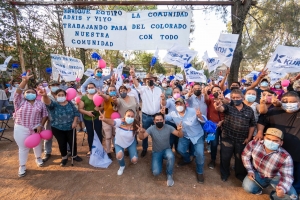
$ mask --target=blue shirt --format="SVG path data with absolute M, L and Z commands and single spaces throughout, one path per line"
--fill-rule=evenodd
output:
M 197 118 L 195 109 L 191 108 L 186 108 L 186 109 L 185 113 L 183 117 L 179 115 L 180 114 L 176 111 L 174 111 L 165 116 L 165 120 L 168 121 L 170 121 L 178 125 L 181 121 L 182 123 L 182 127 L 183 127 L 182 131 L 184 135 L 185 138 L 190 139 L 193 144 L 196 144 L 199 138 L 203 136 L 204 134 L 200 121 L 201 120 Z
M 187 94 L 185 99 L 188 104 L 190 108 L 199 109 L 200 109 L 201 113 L 206 116 L 207 116 L 207 105 L 205 101 L 205 98 L 203 94 L 202 93 L 199 99 L 196 95 L 193 94 L 189 99 Z
M 172 113 L 170 112 L 175 111 L 176 112 L 175 100 L 172 96 L 172 98 L 168 98 L 166 101 L 166 108 L 168 108 L 168 113 Z
M 101 78 L 97 79 L 94 77 L 90 77 L 82 84 L 81 89 L 82 94 L 86 94 L 86 89 L 88 84 L 90 83 L 94 83 L 97 89 L 100 89 L 102 92 L 103 82 L 104 81 L 111 78 L 111 77 L 113 73 L 113 72 L 112 70 L 110 74 L 106 76 L 102 76 Z
M 69 102 L 65 105 L 63 106 L 56 102 L 51 100 L 51 101 L 50 105 L 46 105 L 50 113 L 51 117 L 51 126 L 57 129 L 65 131 L 70 130 L 72 130 L 72 124 L 74 120 L 75 117 L 79 117 L 79 113 L 77 109 L 73 103 Z

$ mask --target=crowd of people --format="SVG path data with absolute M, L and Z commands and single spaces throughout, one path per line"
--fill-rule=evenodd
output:
M 270 185 L 274 187 L 278 198 L 287 195 L 292 199 L 297 199 L 300 192 L 300 85 L 300 75 L 291 79 L 289 87 L 283 87 L 280 81 L 271 85 L 267 78 L 267 70 L 263 70 L 255 81 L 251 83 L 234 82 L 227 86 L 226 81 L 229 71 L 228 69 L 223 81 L 206 83 L 191 83 L 181 80 L 159 80 L 150 72 L 143 80 L 136 76 L 134 68 L 130 69 L 130 78 L 122 80 L 124 85 L 117 87 L 115 77 L 112 73 L 104 77 L 102 69 L 96 67 L 93 77 L 88 78 L 81 86 L 71 81 L 68 86 L 76 89 L 80 98 L 80 103 L 66 100 L 66 91 L 68 87 L 64 81 L 44 81 L 38 84 L 36 88 L 26 88 L 31 75 L 23 76 L 21 82 L 13 81 L 12 95 L 10 99 L 14 104 L 14 137 L 19 149 L 19 177 L 26 176 L 26 165 L 29 149 L 24 145 L 24 141 L 29 135 L 40 132 L 44 129 L 51 130 L 58 143 L 62 159 L 60 165 L 65 166 L 70 155 L 76 161 L 81 162 L 82 158 L 77 155 L 77 150 L 75 128 L 82 132 L 84 123 L 88 137 L 88 146 L 86 157 L 90 156 L 95 132 L 109 157 L 118 161 L 120 166 L 117 175 L 123 175 L 126 164 L 124 156 L 129 156 L 131 162 L 136 165 L 139 157 L 137 149 L 138 139 L 142 140 L 140 157 L 146 156 L 148 152 L 148 137 L 152 137 L 152 161 L 151 168 L 154 176 L 159 175 L 162 170 L 163 160 L 167 160 L 166 167 L 167 185 L 171 187 L 174 183 L 173 179 L 175 160 L 175 155 L 181 158 L 176 165 L 182 167 L 191 164 L 194 159 L 196 166 L 196 178 L 199 183 L 204 183 L 205 145 L 210 153 L 209 169 L 214 170 L 217 164 L 220 164 L 221 181 L 226 182 L 230 175 L 230 168 L 234 169 L 235 177 L 240 180 L 245 191 L 258 195 L 262 193 L 262 189 Z M 42 159 L 42 143 L 34 148 L 34 152 L 37 166 L 41 167 L 52 156 L 52 140 L 44 140 L 44 155 Z M 213 122 L 217 128 L 211 133 L 207 133 L 204 127 L 207 122 Z M 96 106 L 93 101 L 94 94 L 101 96 L 104 100 L 100 106 Z M 205 144 L 207 134 L 212 134 L 214 138 L 209 144 Z M 120 118 L 111 120 L 111 114 L 116 111 L 120 114 Z M 220 160 L 217 161 L 218 148 L 220 144 Z M 234 158 L 234 167 L 230 165 Z

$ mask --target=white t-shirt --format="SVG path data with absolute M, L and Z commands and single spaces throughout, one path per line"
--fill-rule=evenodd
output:
M 14 99 L 14 95 L 17 88 L 15 87 L 11 87 L 13 88 L 8 90 L 11 94 L 9 100 L 9 101 L 13 101 Z
M 142 112 L 148 115 L 153 115 L 159 112 L 160 110 L 160 103 L 161 97 L 160 97 L 162 93 L 161 89 L 158 87 L 154 87 L 153 90 L 147 86 L 140 86 L 136 88 L 140 94 L 143 103 L 142 106 Z
M 121 124 L 122 124 L 122 120 L 120 119 L 116 119 L 114 120 L 115 124 L 116 125 L 114 125 L 116 129 L 115 132 L 116 132 L 115 139 L 115 144 L 123 148 L 127 148 L 128 147 L 134 142 L 135 138 L 132 130 L 126 130 L 122 128 L 120 128 Z
M 138 92 L 134 89 L 131 88 L 130 92 L 127 93 L 128 96 L 133 96 L 135 98 L 136 102 L 136 103 L 140 103 L 139 102 Z

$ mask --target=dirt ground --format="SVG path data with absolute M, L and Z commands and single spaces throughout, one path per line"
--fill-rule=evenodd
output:
M 217 161 L 217 166 L 214 170 L 208 169 L 207 164 L 210 160 L 210 155 L 206 153 L 206 157 L 204 173 L 205 181 L 203 185 L 196 182 L 195 163 L 182 167 L 174 166 L 174 179 L 175 183 L 173 187 L 167 187 L 166 183 L 165 164 L 164 164 L 163 173 L 157 177 L 152 176 L 150 168 L 151 164 L 151 151 L 143 158 L 140 158 L 136 165 L 129 164 L 129 157 L 126 158 L 126 167 L 122 176 L 117 176 L 117 171 L 119 167 L 118 163 L 115 158 L 110 166 L 106 169 L 100 169 L 92 167 L 88 163 L 88 159 L 85 155 L 88 149 L 87 139 L 81 147 L 83 132 L 77 134 L 78 153 L 84 160 L 79 163 L 75 162 L 72 168 L 70 159 L 65 168 L 59 166 L 60 156 L 57 142 L 54 138 L 52 157 L 43 167 L 37 167 L 34 161 L 34 155 L 31 149 L 28 159 L 27 166 L 27 176 L 20 178 L 18 176 L 18 148 L 15 142 L 4 141 L 0 141 L 0 186 L 1 190 L 0 195 L 0 200 L 13 199 L 11 200 L 22 199 L 110 199 L 145 199 L 149 200 L 156 199 L 190 199 L 207 199 L 250 200 L 258 200 L 269 199 L 268 193 L 270 190 L 264 190 L 264 194 L 259 196 L 255 195 L 247 194 L 243 189 L 240 182 L 234 177 L 233 172 L 227 182 L 222 182 L 220 178 L 219 165 L 219 161 Z M 13 128 L 9 128 L 3 135 L 13 140 Z M 140 154 L 141 151 L 141 141 L 139 141 L 138 150 Z M 13 127 L 13 121 L 11 120 L 9 125 Z M 176 158 L 176 163 L 180 159 Z M 151 150 L 151 143 L 149 150 Z

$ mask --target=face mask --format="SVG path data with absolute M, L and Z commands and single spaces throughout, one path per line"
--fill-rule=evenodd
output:
M 59 88 L 55 86 L 52 86 L 51 89 L 51 90 L 54 94 Z
M 164 123 L 165 122 L 157 122 L 155 123 L 157 128 L 161 129 L 163 127 Z
M 241 100 L 231 100 L 235 106 L 238 106 L 242 103 L 243 99 L 239 99 Z
M 61 103 L 66 101 L 66 97 L 57 97 L 57 102 L 60 102 Z
M 194 95 L 198 96 L 201 95 L 201 90 L 195 90 L 194 93 Z
M 121 98 L 125 98 L 127 95 L 127 93 L 125 92 L 121 93 L 120 94 Z
M 256 96 L 255 95 L 247 94 L 245 97 L 247 101 L 251 103 L 255 101 L 256 100 Z
M 233 86 L 234 87 L 230 87 L 230 90 L 239 89 L 239 87 Z
M 43 87 L 47 87 L 49 85 L 46 83 L 42 83 Z
M 154 85 L 154 81 L 153 80 L 149 80 L 148 85 L 149 87 L 150 85 L 150 87 Z
M 35 100 L 36 98 L 36 94 L 28 93 L 25 95 L 25 98 L 28 100 Z
M 134 118 L 129 117 L 125 117 L 125 120 L 127 124 L 132 124 L 134 122 Z
M 116 91 L 112 91 L 108 93 L 110 94 L 108 95 L 112 96 L 116 96 Z
M 13 86 L 18 87 L 19 87 L 19 84 L 16 84 Z
M 277 89 L 280 89 L 280 85 L 275 85 L 276 90 Z
M 96 91 L 94 88 L 93 89 L 89 89 L 87 90 L 89 94 L 94 94 Z
M 295 111 L 299 110 L 298 103 L 282 103 L 282 109 L 289 112 L 295 112 Z
M 165 87 L 163 88 L 167 87 L 167 84 L 166 83 L 162 83 L 162 87 Z
M 265 82 L 261 82 L 260 86 L 265 87 L 269 86 L 268 85 L 268 82 L 267 82 L 263 81 Z
M 267 96 L 266 99 L 266 103 L 269 104 L 270 104 L 272 100 L 272 96 Z
M 176 94 L 173 94 L 174 99 L 176 99 L 180 97 L 180 94 L 178 93 L 174 93 Z
M 64 85 L 67 83 L 63 82 L 60 84 Z
M 211 91 L 207 91 L 207 95 L 210 95 L 211 93 Z
M 101 72 L 97 72 L 96 76 L 98 77 L 102 77 L 102 73 Z
M 127 83 L 123 85 L 127 88 L 130 88 L 130 84 Z
M 184 109 L 184 107 L 182 106 L 176 106 L 176 110 L 179 112 L 182 112 Z
M 265 147 L 273 151 L 279 150 L 278 149 L 280 145 L 280 144 L 274 142 L 266 139 L 265 138 L 264 143 Z

